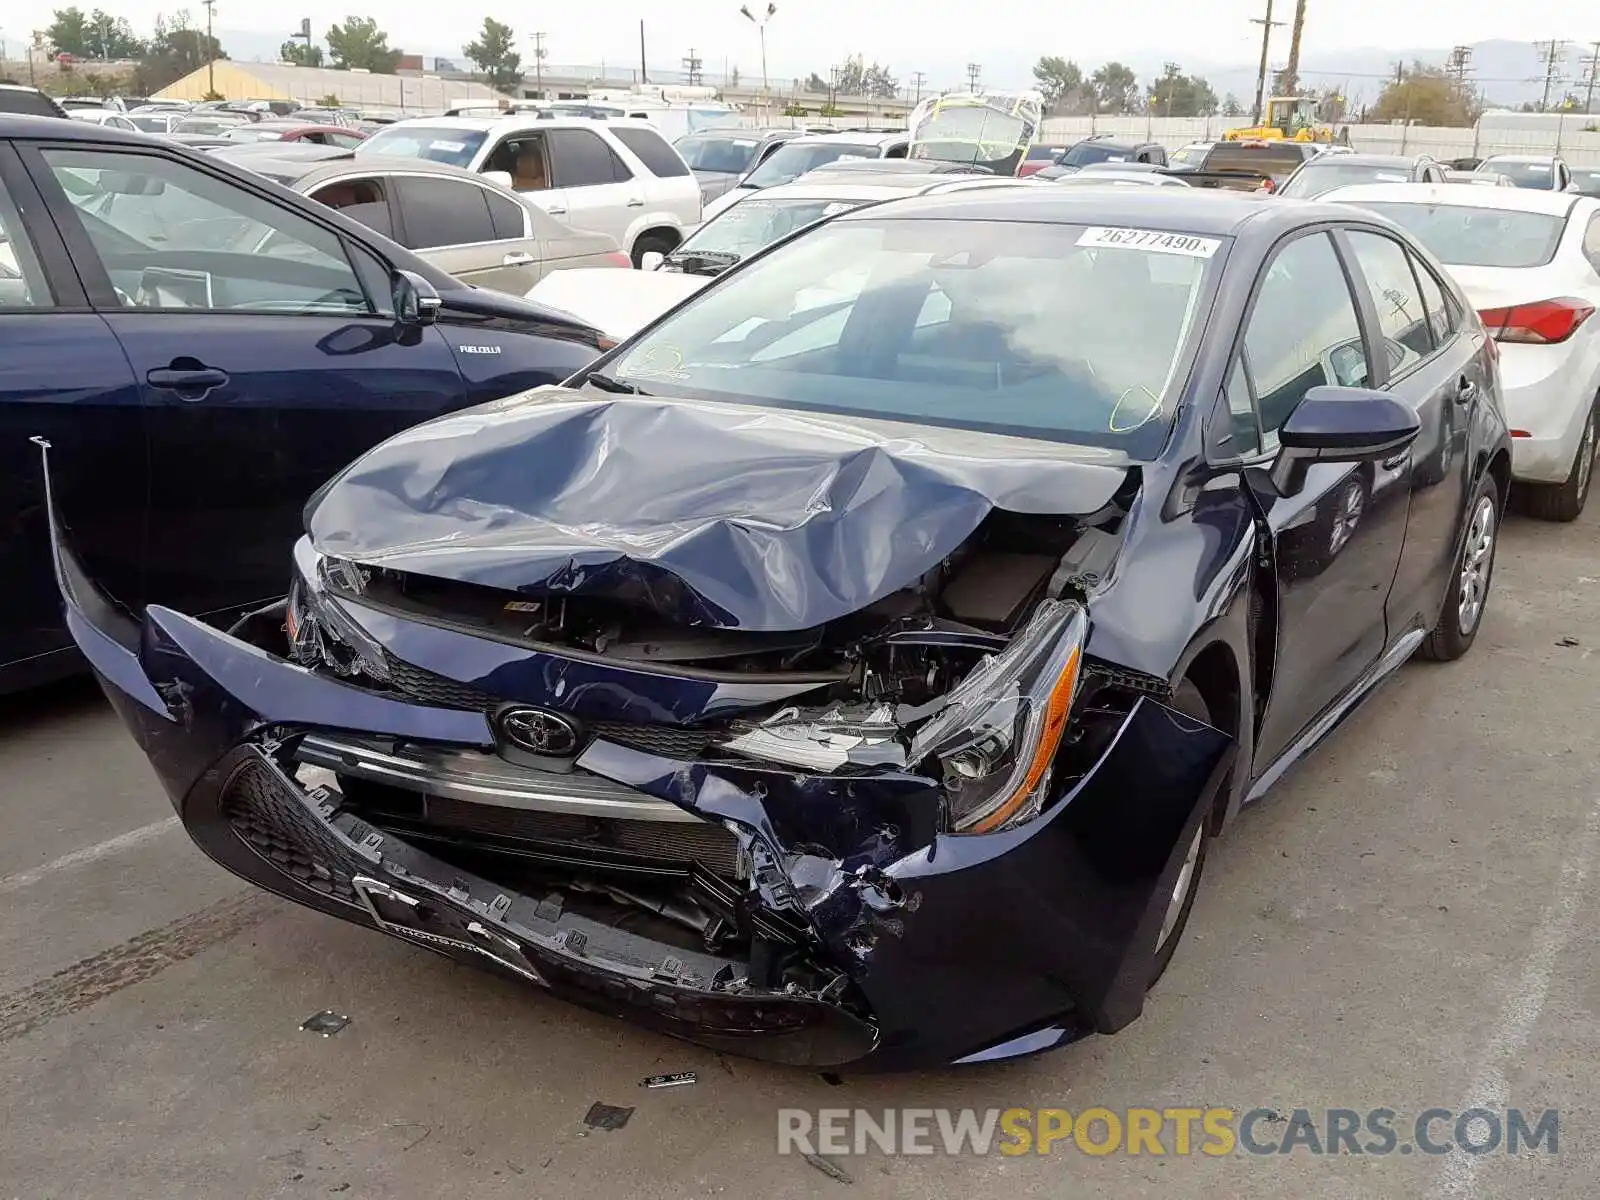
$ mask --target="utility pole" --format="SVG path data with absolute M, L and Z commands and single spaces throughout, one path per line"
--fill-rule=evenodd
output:
M 546 34 L 542 31 L 535 31 L 530 36 L 534 43 L 534 55 L 536 78 L 536 91 L 540 99 L 543 99 L 542 74 L 542 64 L 546 56 L 546 52 L 543 45 Z
M 1593 113 L 1593 98 L 1600 69 L 1600 42 L 1589 43 L 1593 53 L 1582 60 L 1582 64 L 1585 69 L 1586 87 L 1585 114 Z
M 775 15 L 777 8 L 775 3 L 769 0 L 762 15 L 758 16 L 748 4 L 743 4 L 738 12 L 758 28 L 762 70 L 762 108 L 766 118 L 770 120 L 770 97 L 765 40 L 765 27 Z
M 1541 112 L 1547 112 L 1551 87 L 1560 80 L 1561 61 L 1567 44 L 1564 39 L 1552 39 L 1548 41 L 1535 43 L 1536 47 L 1541 49 L 1545 63 L 1544 87 L 1540 107 Z
M 913 72 L 912 81 L 915 90 L 914 105 L 920 102 L 920 96 L 926 80 L 925 72 L 919 71 Z
M 691 86 L 698 86 L 701 81 L 701 74 L 702 60 L 696 53 L 695 49 L 691 47 L 687 56 L 681 60 L 687 77 L 687 83 Z
M 1307 5 L 1307 0 L 1297 0 L 1295 14 L 1292 25 L 1291 40 L 1287 64 L 1282 77 L 1284 94 L 1295 95 L 1300 94 L 1299 79 L 1299 66 L 1302 37 Z
M 641 18 L 639 25 L 640 70 L 639 75 L 641 83 L 648 83 L 648 74 L 646 62 L 645 22 Z
M 1253 122 L 1257 127 L 1262 123 L 1265 106 L 1271 32 L 1274 26 L 1283 24 L 1272 19 L 1273 7 L 1273 0 L 1266 0 L 1265 17 L 1251 19 L 1251 23 L 1261 24 L 1263 30 Z
M 212 30 L 213 20 L 213 11 L 217 0 L 201 0 L 207 14 L 207 24 L 206 29 L 207 41 L 206 45 L 208 76 L 208 92 L 211 97 L 216 95 L 214 84 L 214 42 Z
M 969 90 L 973 92 L 978 91 L 981 74 L 981 65 L 976 63 L 968 63 L 966 67 L 966 71 L 968 79 Z
M 1447 60 L 1446 67 L 1447 72 L 1455 78 L 1458 88 L 1464 92 L 1466 90 L 1471 58 L 1473 53 L 1472 47 L 1464 45 L 1457 45 L 1452 50 Z

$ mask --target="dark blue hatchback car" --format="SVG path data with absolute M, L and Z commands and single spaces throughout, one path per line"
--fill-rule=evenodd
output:
M 88 569 L 126 604 L 171 603 L 215 619 L 283 592 L 285 555 L 300 530 L 300 510 L 313 490 L 357 455 L 395 432 L 436 415 L 565 378 L 600 352 L 599 335 L 570 318 L 511 297 L 467 287 L 369 229 L 276 185 L 171 142 L 58 120 L 0 116 L 0 580 L 0 693 L 76 669 L 49 569 L 47 526 L 32 436 L 52 441 L 58 497 L 71 513 Z

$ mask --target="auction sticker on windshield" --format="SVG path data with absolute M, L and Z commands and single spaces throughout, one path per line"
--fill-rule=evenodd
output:
M 1110 227 L 1088 227 L 1079 238 L 1077 245 L 1105 248 L 1124 248 L 1210 259 L 1220 247 L 1221 240 L 1169 232 Z

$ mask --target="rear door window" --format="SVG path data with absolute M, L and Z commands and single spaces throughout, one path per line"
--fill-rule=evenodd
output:
M 497 192 L 479 188 L 488 205 L 495 239 L 501 240 L 525 238 L 528 234 L 529 212 L 517 200 Z
M 408 177 L 395 179 L 406 246 L 417 250 L 480 243 L 495 240 L 495 230 L 483 187 L 459 180 Z
M 1406 252 L 1399 242 L 1380 234 L 1350 229 L 1346 234 L 1377 316 L 1381 335 L 1389 345 L 1393 373 L 1401 373 L 1433 351 L 1433 338 L 1421 293 Z
M 53 301 L 37 257 L 23 229 L 18 208 L 6 189 L 4 182 L 0 180 L 0 309 L 48 307 Z
M 1442 346 L 1458 329 L 1456 313 L 1448 299 L 1441 284 L 1427 266 L 1412 255 L 1412 265 L 1421 288 L 1424 308 L 1436 344 Z
M 551 186 L 555 188 L 587 187 L 617 182 L 617 175 L 613 162 L 616 156 L 598 135 L 585 129 L 557 128 L 545 132 L 551 165 Z
M 680 177 L 690 174 L 690 170 L 674 149 L 654 129 L 633 127 L 615 126 L 610 130 L 624 146 L 643 162 L 654 175 L 661 178 Z

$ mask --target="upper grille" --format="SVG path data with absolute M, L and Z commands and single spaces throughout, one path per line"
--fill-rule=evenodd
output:
M 389 653 L 385 662 L 393 687 L 417 701 L 432 706 L 473 711 L 492 712 L 509 702 L 472 685 L 453 680 L 406 662 Z M 594 736 L 618 743 L 643 752 L 676 759 L 693 759 L 703 754 L 711 740 L 705 731 L 685 727 L 609 721 L 584 721 L 585 729 Z

